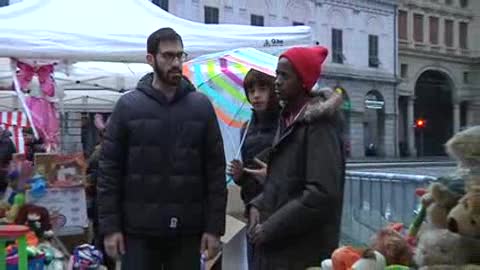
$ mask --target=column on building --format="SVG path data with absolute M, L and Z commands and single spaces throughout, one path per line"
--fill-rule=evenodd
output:
M 406 123 L 407 134 L 408 148 L 411 156 L 416 156 L 415 138 L 414 121 L 414 96 L 409 96 L 408 98 L 407 113 L 407 125 Z
M 470 101 L 470 102 L 467 103 L 466 114 L 466 125 L 469 127 L 476 125 L 474 124 L 478 124 L 480 123 L 475 123 L 475 107 L 474 103 Z
M 350 131 L 351 153 L 351 158 L 355 158 L 365 157 L 364 140 L 363 115 L 363 112 L 353 111 L 351 112 L 350 121 L 351 127 Z
M 395 148 L 398 143 L 396 140 L 396 136 L 395 133 L 397 132 L 395 123 L 397 120 L 395 114 L 391 113 L 392 114 L 386 114 L 385 117 L 384 142 L 383 140 L 384 146 L 384 155 L 387 157 L 394 157 L 395 155 Z
M 460 103 L 457 101 L 455 101 L 453 105 L 453 119 L 454 131 L 453 129 L 454 134 L 455 134 L 460 131 Z

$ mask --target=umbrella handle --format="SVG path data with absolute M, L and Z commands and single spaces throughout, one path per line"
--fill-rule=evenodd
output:
M 239 158 L 241 153 L 241 149 L 245 141 L 247 133 L 249 129 L 251 121 L 248 121 L 240 143 L 235 156 L 235 159 L 238 159 Z

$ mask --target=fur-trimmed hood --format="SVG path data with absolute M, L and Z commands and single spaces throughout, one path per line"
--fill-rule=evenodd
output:
M 308 104 L 303 114 L 299 118 L 300 121 L 311 122 L 321 118 L 336 118 L 338 113 L 340 110 L 343 103 L 343 97 L 329 88 L 324 88 L 319 91 L 312 94 L 315 96 L 312 99 Z

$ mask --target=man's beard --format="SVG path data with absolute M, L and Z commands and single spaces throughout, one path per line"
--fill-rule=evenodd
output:
M 154 64 L 154 71 L 160 81 L 165 84 L 171 86 L 176 86 L 180 85 L 181 80 L 181 76 L 180 78 L 173 78 L 169 76 L 171 72 L 178 72 L 182 75 L 181 70 L 174 68 L 171 69 L 167 71 L 162 71 L 159 67 L 157 62 L 155 59 Z

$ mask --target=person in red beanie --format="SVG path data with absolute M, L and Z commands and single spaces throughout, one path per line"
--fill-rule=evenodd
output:
M 321 75 L 321 66 L 328 54 L 328 50 L 322 47 L 300 48 L 288 49 L 279 59 L 275 84 L 277 93 L 284 106 L 281 116 L 278 131 L 267 163 L 267 175 L 263 192 L 249 204 L 249 234 L 258 251 L 257 270 L 303 270 L 309 267 L 320 266 L 322 260 L 328 258 L 337 247 L 339 240 L 345 170 L 345 161 L 338 117 L 326 117 L 310 121 L 306 114 L 307 108 L 316 102 L 310 92 Z

